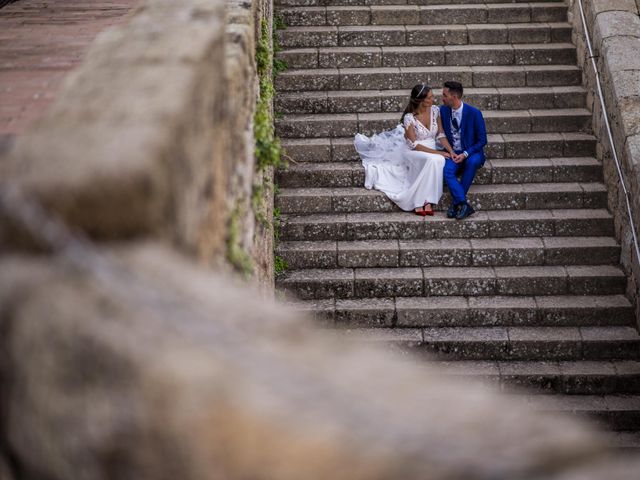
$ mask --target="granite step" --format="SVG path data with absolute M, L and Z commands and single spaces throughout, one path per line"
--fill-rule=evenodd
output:
M 602 164 L 594 158 L 588 157 L 576 157 L 572 158 L 526 159 L 499 159 L 487 160 L 482 168 L 478 171 L 474 180 L 474 185 L 547 183 L 556 183 L 579 182 L 585 183 L 602 182 Z M 276 182 L 281 188 L 363 187 L 365 178 L 364 168 L 360 162 L 330 163 L 310 163 L 292 164 L 277 171 Z
M 640 361 L 605 361 L 596 362 L 590 361 L 516 361 L 512 362 L 476 361 L 448 361 L 432 362 L 428 365 L 443 376 L 473 380 L 479 380 L 487 384 L 497 386 L 507 392 L 583 395 L 640 394 Z
M 567 22 L 568 7 L 564 2 L 528 3 L 498 3 L 490 4 L 469 2 L 445 5 L 358 5 L 357 0 L 351 1 L 349 6 L 298 6 L 293 8 L 279 7 L 278 11 L 287 26 L 316 25 L 440 25 L 455 24 L 459 25 L 488 23 L 497 24 L 538 22 Z
M 625 454 L 636 456 L 640 453 L 640 431 L 630 431 L 620 430 L 620 431 L 611 433 L 608 437 L 611 445 L 618 451 Z
M 286 261 L 288 270 L 325 268 L 398 267 L 420 267 L 521 266 L 596 265 L 619 264 L 620 246 L 612 237 L 508 237 L 506 238 L 407 240 L 326 241 L 284 241 L 279 243 L 275 253 Z
M 581 70 L 575 65 L 521 65 L 495 66 L 450 66 L 445 69 L 441 66 L 403 67 L 309 69 L 288 70 L 277 76 L 275 83 L 279 92 L 295 91 L 352 90 L 391 90 L 404 89 L 408 91 L 420 82 L 440 87 L 446 80 L 458 81 L 468 88 L 531 87 L 577 86 L 582 84 Z
M 518 327 L 469 327 L 393 328 L 357 329 L 343 330 L 344 335 L 352 337 L 356 340 L 397 350 L 425 354 L 431 359 L 444 360 L 542 361 L 569 361 L 638 360 L 640 356 L 640 336 L 634 327 L 615 326 L 601 327 Z M 581 394 L 574 398 L 585 398 Z
M 370 135 L 394 128 L 399 124 L 401 112 L 385 112 L 383 113 L 326 114 L 286 115 L 276 120 L 276 134 L 282 138 L 300 138 L 345 137 L 353 135 L 357 132 L 366 135 Z M 492 110 L 484 111 L 483 115 L 488 133 L 495 134 L 577 132 L 590 132 L 592 114 L 586 109 L 574 109 L 516 110 Z
M 286 63 L 288 68 L 297 69 L 364 68 L 391 67 L 411 67 L 434 66 L 446 67 L 455 66 L 473 66 L 496 65 L 500 66 L 519 65 L 573 65 L 576 61 L 576 50 L 574 45 L 562 43 L 556 44 L 490 45 L 452 46 L 439 47 L 429 46 L 368 46 L 313 48 L 311 47 L 315 42 L 305 36 L 303 41 L 293 47 L 300 47 L 281 51 L 277 57 Z
M 486 210 L 535 210 L 543 208 L 567 209 L 572 208 L 607 208 L 607 190 L 603 183 L 575 183 L 549 183 L 472 185 L 468 195 L 469 201 L 477 211 Z M 283 213 L 356 213 L 379 212 L 399 212 L 403 211 L 383 193 L 376 190 L 368 190 L 361 187 L 341 187 L 339 188 L 281 188 L 275 202 L 276 207 Z M 452 201 L 447 189 L 436 209 L 446 210 Z
M 415 267 L 311 269 L 285 271 L 275 283 L 280 290 L 301 299 L 402 297 L 526 295 L 604 295 L 623 294 L 626 287 L 626 277 L 618 266 L 602 265 L 589 265 L 559 266 L 479 267 Z
M 536 411 L 554 413 L 570 414 L 591 419 L 600 426 L 614 431 L 640 430 L 640 395 L 530 395 L 527 399 L 530 406 Z
M 394 297 L 354 299 L 329 299 L 289 300 L 290 307 L 305 314 L 328 326 L 338 326 L 349 328 L 394 327 L 412 328 L 435 327 L 490 327 L 501 326 L 560 327 L 603 326 L 634 326 L 633 306 L 624 295 L 593 295 L 589 296 L 567 295 L 561 296 L 547 295 L 543 296 L 494 296 L 472 297 L 457 296 L 413 297 Z
M 382 213 L 315 214 L 305 215 L 282 215 L 280 222 L 280 238 L 284 241 L 310 241 L 333 240 L 341 241 L 399 239 L 406 240 L 415 239 L 474 238 L 537 237 L 614 236 L 613 217 L 606 209 L 546 209 L 544 210 L 521 210 L 481 211 L 462 221 L 458 221 L 446 218 L 444 212 L 436 212 L 435 217 L 420 217 L 411 213 L 400 212 Z
M 596 140 L 594 136 L 586 133 L 539 133 L 517 134 L 489 134 L 485 153 L 488 159 L 520 159 L 567 157 L 593 157 L 595 153 Z M 311 162 L 312 163 L 337 162 L 355 162 L 360 160 L 353 144 L 353 136 L 338 138 L 286 138 L 282 139 L 284 157 L 291 164 Z
M 491 4 L 499 4 L 506 3 L 508 0 L 275 0 L 274 4 L 279 12 L 284 7 L 298 6 L 302 7 L 325 6 L 341 6 L 346 9 L 349 9 L 358 6 L 409 5 L 432 5 Z M 546 3 L 555 4 L 560 3 L 556 0 L 541 0 L 534 3 L 537 4 Z M 530 0 L 510 0 L 511 3 L 531 3 Z
M 505 24 L 501 23 L 450 25 L 369 25 L 368 14 L 362 16 L 357 8 L 350 8 L 339 13 L 346 18 L 340 20 L 328 19 L 325 25 L 323 18 L 308 17 L 298 10 L 286 11 L 284 17 L 290 26 L 277 32 L 280 46 L 300 48 L 304 46 L 312 47 L 329 46 L 436 46 L 486 44 L 497 44 L 570 43 L 572 31 L 570 23 L 564 22 L 520 23 Z M 330 22 L 343 21 L 342 26 L 334 26 Z
M 281 114 L 321 114 L 398 112 L 403 111 L 408 101 L 409 94 L 408 90 L 347 90 L 343 91 L 306 91 L 281 93 L 275 98 L 274 109 Z M 586 101 L 586 90 L 581 86 L 563 87 L 485 88 L 469 88 L 464 91 L 464 101 L 482 110 L 502 110 L 561 109 L 584 108 Z M 434 88 L 435 103 L 441 105 L 441 88 Z

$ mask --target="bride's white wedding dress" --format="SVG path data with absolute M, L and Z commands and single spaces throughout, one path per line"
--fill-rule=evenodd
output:
M 362 160 L 365 171 L 365 188 L 369 189 L 373 188 L 383 192 L 403 210 L 410 211 L 423 206 L 426 202 L 436 205 L 443 194 L 443 170 L 446 159 L 441 155 L 415 150 L 415 145 L 419 144 L 435 150 L 438 133 L 438 125 L 439 107 L 433 106 L 431 110 L 431 120 L 429 129 L 410 113 L 405 115 L 403 123 L 394 129 L 369 137 L 356 133 L 354 145 Z M 414 143 L 404 137 L 405 129 L 413 124 L 416 134 L 416 142 Z

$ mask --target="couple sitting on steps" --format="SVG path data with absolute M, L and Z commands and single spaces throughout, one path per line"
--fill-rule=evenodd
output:
M 441 108 L 433 105 L 434 96 L 431 88 L 423 83 L 412 88 L 410 99 L 401 119 L 401 124 L 392 130 L 368 137 L 356 133 L 355 147 L 362 159 L 365 170 L 365 188 L 381 190 L 404 211 L 413 211 L 420 216 L 435 215 L 432 206 L 438 204 L 443 192 L 443 175 L 451 194 L 452 202 L 447 212 L 447 217 L 461 220 L 473 214 L 474 210 L 467 200 L 466 196 L 477 170 L 485 163 L 484 147 L 487 143 L 484 119 L 479 110 L 462 102 L 463 88 L 460 83 L 451 81 L 444 84 Z M 443 149 L 437 149 L 436 144 L 438 139 Z

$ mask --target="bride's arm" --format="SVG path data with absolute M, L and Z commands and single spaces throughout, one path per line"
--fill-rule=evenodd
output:
M 438 130 L 437 137 L 440 141 L 441 144 L 450 155 L 451 156 L 455 155 L 454 151 L 449 142 L 444 132 L 440 116 L 438 116 L 437 119 Z
M 420 151 L 433 154 L 438 154 L 447 157 L 451 155 L 448 153 L 433 149 L 428 148 L 420 144 L 416 144 L 416 134 L 414 126 L 412 124 L 405 128 L 405 138 L 410 142 L 413 149 L 417 151 Z

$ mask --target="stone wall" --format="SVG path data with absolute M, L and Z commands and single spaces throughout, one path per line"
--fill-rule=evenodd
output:
M 82 66 L 69 75 L 48 113 L 17 141 L 15 147 L 0 162 L 0 178 L 10 179 L 67 221 L 99 241 L 152 237 L 165 239 L 210 267 L 229 270 L 237 266 L 230 253 L 246 258 L 266 294 L 273 290 L 272 230 L 257 227 L 251 204 L 253 183 L 272 183 L 272 176 L 256 178 L 254 157 L 253 116 L 258 92 L 255 63 L 255 28 L 269 12 L 257 3 L 192 0 L 185 2 L 144 0 L 127 24 L 103 32 L 92 45 Z M 0 244 L 10 242 L 9 235 L 0 236 Z
M 636 0 L 589 0 L 583 2 L 588 29 L 602 83 L 602 87 L 617 153 L 626 187 L 630 193 L 632 214 L 637 229 L 640 225 L 640 54 L 640 3 Z M 594 132 L 598 139 L 598 158 L 603 161 L 605 182 L 609 191 L 608 206 L 614 216 L 616 235 L 622 246 L 621 262 L 630 279 L 628 286 L 628 297 L 637 299 L 640 292 L 640 265 L 635 253 L 626 202 L 613 156 L 601 106 L 596 91 L 596 81 L 584 35 L 578 0 L 571 0 L 570 16 L 574 29 L 574 41 L 578 48 L 578 58 L 583 71 L 583 79 L 589 92 L 588 103 L 593 113 Z M 640 328 L 640 309 L 636 300 L 636 317 Z

